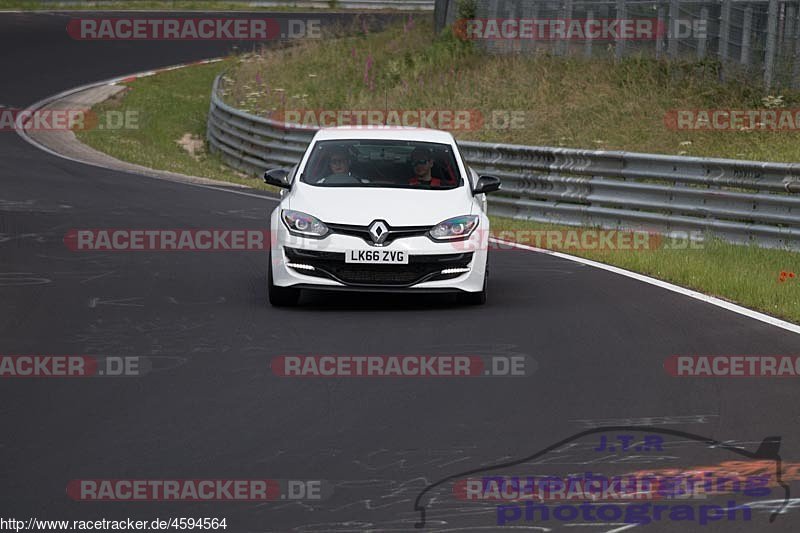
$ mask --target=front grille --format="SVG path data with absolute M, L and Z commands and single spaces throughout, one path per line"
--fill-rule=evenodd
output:
M 387 224 L 388 230 L 388 234 L 383 241 L 382 246 L 390 243 L 400 238 L 423 236 L 432 228 L 429 226 L 418 226 L 392 227 Z M 350 225 L 325 223 L 332 233 L 360 237 L 369 244 L 374 245 L 373 241 L 367 226 Z
M 423 276 L 427 273 L 424 269 L 416 268 L 409 268 L 405 265 L 348 265 L 345 267 L 338 267 L 331 269 L 334 276 L 343 281 L 350 284 L 370 284 L 393 285 L 407 285 L 412 283 Z
M 285 251 L 289 262 L 314 266 L 315 270 L 298 270 L 301 274 L 332 279 L 348 285 L 375 285 L 399 287 L 410 286 L 425 281 L 434 281 L 452 279 L 464 274 L 462 273 L 439 274 L 443 270 L 449 268 L 467 267 L 472 260 L 473 252 L 450 254 L 416 255 L 409 256 L 409 265 L 387 265 L 353 264 L 345 263 L 345 254 L 336 252 L 312 251 L 285 247 Z

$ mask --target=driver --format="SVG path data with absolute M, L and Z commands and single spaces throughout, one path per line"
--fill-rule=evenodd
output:
M 413 149 L 411 156 L 411 162 L 413 169 L 413 174 L 409 181 L 409 185 L 413 186 L 432 187 L 441 187 L 441 182 L 440 178 L 432 177 L 431 172 L 434 164 L 432 152 L 425 148 L 418 148 Z
M 350 169 L 351 161 L 348 152 L 342 148 L 337 148 L 332 151 L 329 160 L 330 175 L 350 175 Z

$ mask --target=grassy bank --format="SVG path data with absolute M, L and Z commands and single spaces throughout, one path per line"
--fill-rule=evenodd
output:
M 216 75 L 230 66 L 232 60 L 170 71 L 126 83 L 126 92 L 93 108 L 100 118 L 110 114 L 118 116 L 132 113 L 136 120 L 121 129 L 95 128 L 76 132 L 77 137 L 83 142 L 118 159 L 157 169 L 217 179 L 267 189 L 261 180 L 235 171 L 224 165 L 220 157 L 208 153 L 205 146 L 206 118 L 210 102 L 210 87 Z
M 597 59 L 589 61 L 579 57 L 525 56 L 484 56 L 469 43 L 447 36 L 431 41 L 432 30 L 427 17 L 418 17 L 381 33 L 365 33 L 332 41 L 307 41 L 294 48 L 253 55 L 232 72 L 227 89 L 229 102 L 262 115 L 287 110 L 330 109 L 334 110 L 435 109 L 477 110 L 483 118 L 483 125 L 471 131 L 453 131 L 458 138 L 520 144 L 606 149 L 792 162 L 800 160 L 800 134 L 796 132 L 756 131 L 687 131 L 668 128 L 670 111 L 688 109 L 787 109 L 800 106 L 800 93 L 767 94 L 759 85 L 745 85 L 740 82 L 719 83 L 714 62 L 673 63 L 633 57 L 620 61 Z M 514 111 L 519 121 L 512 127 L 502 127 Z
M 0 0 L 0 10 L 44 10 L 48 11 L 65 10 L 159 10 L 182 11 L 274 11 L 314 11 L 314 9 L 288 7 L 272 7 L 253 5 L 248 1 L 230 2 L 211 0 L 155 0 L 99 1 L 63 1 L 59 2 L 28 0 Z M 331 11 L 328 7 L 325 11 Z

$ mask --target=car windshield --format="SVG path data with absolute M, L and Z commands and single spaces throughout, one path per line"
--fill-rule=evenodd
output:
M 300 181 L 314 186 L 331 187 L 371 187 L 417 189 L 448 190 L 461 186 L 462 181 L 451 146 L 446 144 L 422 142 L 387 140 L 337 140 L 317 142 L 301 176 Z

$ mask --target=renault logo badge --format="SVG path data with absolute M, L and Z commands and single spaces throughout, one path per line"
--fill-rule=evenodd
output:
M 388 235 L 388 226 L 382 221 L 378 220 L 375 221 L 369 226 L 368 231 L 372 239 L 375 244 L 382 244 Z

